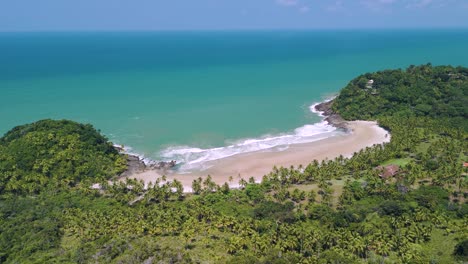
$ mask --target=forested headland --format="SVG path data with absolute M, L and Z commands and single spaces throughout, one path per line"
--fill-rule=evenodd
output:
M 317 161 L 299 167 L 275 168 L 258 184 L 251 180 L 240 180 L 241 189 L 229 189 L 228 185 L 217 186 L 210 177 L 193 182 L 194 194 L 185 194 L 179 181 L 166 183 L 156 182 L 149 186 L 134 180 L 109 182 L 126 169 L 126 157 L 115 150 L 110 142 L 91 126 L 68 121 L 45 120 L 14 128 L 0 139 L 0 263 L 344 263 L 462 263 L 468 261 L 468 169 L 464 165 L 468 160 L 468 68 L 441 66 L 434 67 L 429 64 L 402 69 L 363 74 L 351 81 L 333 102 L 332 109 L 346 120 L 376 120 L 391 133 L 391 142 L 362 150 L 349 158 L 339 157 L 333 160 Z M 388 165 L 399 168 L 388 176 L 385 171 Z M 101 189 L 90 188 L 93 183 L 100 183 Z

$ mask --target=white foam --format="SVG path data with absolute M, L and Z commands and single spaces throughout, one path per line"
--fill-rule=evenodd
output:
M 185 172 L 193 170 L 204 170 L 209 168 L 207 162 L 229 157 L 239 154 L 260 151 L 282 151 L 288 148 L 288 146 L 295 144 L 307 143 L 331 137 L 342 133 L 323 121 L 315 124 L 302 126 L 287 134 L 271 135 L 266 135 L 262 137 L 253 139 L 243 139 L 224 147 L 211 148 L 205 149 L 182 146 L 171 147 L 164 150 L 158 155 L 164 159 L 175 160 L 181 165 L 180 172 Z
M 325 117 L 322 111 L 320 111 L 316 110 L 316 106 L 320 104 L 329 102 L 333 100 L 338 96 L 336 95 L 333 96 L 327 99 L 322 102 L 315 103 L 313 104 L 309 107 L 310 111 L 318 115 L 323 118 L 324 117 Z
M 155 163 L 157 161 L 154 161 L 154 160 L 134 151 L 131 147 L 118 144 L 114 144 L 114 148 L 115 147 L 122 150 L 121 152 L 126 154 L 129 155 L 137 157 L 147 165 L 150 165 Z
M 310 111 L 322 117 L 322 121 L 314 124 L 307 124 L 288 133 L 273 135 L 265 135 L 261 137 L 244 139 L 228 143 L 227 146 L 222 147 L 208 148 L 204 149 L 191 146 L 175 146 L 167 148 L 158 153 L 159 159 L 164 160 L 176 160 L 178 164 L 182 164 L 179 168 L 179 173 L 187 173 L 194 170 L 205 170 L 212 166 L 209 162 L 233 156 L 239 154 L 260 151 L 283 151 L 291 145 L 298 144 L 308 143 L 334 136 L 339 135 L 345 132 L 338 130 L 323 120 L 324 117 L 322 112 L 316 110 L 315 106 L 323 102 L 313 104 L 309 107 Z M 156 162 L 146 157 L 132 152 L 131 147 L 124 147 L 125 153 L 137 156 L 147 164 L 147 165 Z M 333 100 L 336 96 L 323 101 L 326 102 Z

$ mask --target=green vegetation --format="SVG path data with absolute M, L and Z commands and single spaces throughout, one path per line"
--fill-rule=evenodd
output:
M 194 181 L 193 186 L 197 194 L 183 194 L 180 182 L 156 183 L 146 187 L 142 182 L 131 180 L 109 183 L 104 181 L 123 169 L 123 160 L 93 128 L 66 121 L 47 121 L 16 128 L 0 140 L 1 187 L 0 204 L 0 263 L 307 263 L 463 263 L 468 261 L 468 207 L 466 200 L 468 193 L 467 169 L 461 163 L 468 155 L 468 134 L 461 124 L 466 121 L 466 104 L 460 108 L 459 102 L 466 102 L 467 68 L 431 67 L 426 65 L 402 71 L 389 71 L 363 75 L 365 79 L 374 78 L 376 87 L 382 84 L 380 80 L 399 72 L 410 80 L 418 77 L 425 84 L 431 84 L 431 77 L 440 90 L 436 101 L 421 101 L 432 107 L 435 102 L 458 112 L 450 113 L 436 110 L 428 114 L 413 111 L 404 97 L 418 88 L 403 82 L 409 89 L 398 90 L 398 98 L 387 97 L 388 91 L 366 91 L 352 92 L 356 87 L 353 80 L 337 99 L 333 107 L 348 119 L 376 118 L 382 126 L 392 131 L 391 143 L 361 150 L 350 158 L 339 157 L 333 160 L 320 162 L 316 161 L 299 168 L 275 168 L 258 184 L 241 180 L 242 189 L 234 190 L 216 185 L 210 177 Z M 382 179 L 375 167 L 389 164 L 401 165 L 400 173 L 393 178 Z M 388 100 L 392 107 L 379 109 L 366 106 L 369 100 Z M 419 72 L 439 72 L 450 68 L 450 78 L 419 76 Z M 45 172 L 34 167 L 43 160 L 54 160 Z M 45 140 L 50 133 L 53 138 L 67 138 L 70 134 L 77 138 L 72 145 L 68 140 Z M 385 88 L 391 91 L 400 85 L 398 80 L 385 82 Z M 71 162 L 67 157 L 68 148 L 78 149 Z M 11 189 L 11 181 L 22 181 L 25 187 Z M 95 182 L 100 182 L 102 187 L 99 191 L 88 187 Z M 363 112 L 345 114 L 361 105 Z M 31 187 L 45 177 L 47 184 Z M 76 169 L 85 164 L 92 170 Z M 457 94 L 457 99 L 452 100 L 448 94 Z
M 401 167 L 407 165 L 411 160 L 411 158 L 401 158 L 399 159 L 392 159 L 385 162 L 380 165 L 384 166 L 394 164 L 399 166 Z
M 334 110 L 347 120 L 362 119 L 375 119 L 384 116 L 426 116 L 436 118 L 453 118 L 453 126 L 468 128 L 468 69 L 461 67 L 441 66 L 433 67 L 429 64 L 420 66 L 411 66 L 405 70 L 389 70 L 361 75 L 350 82 L 341 92 L 334 105 Z M 372 84 L 367 83 L 372 80 Z
M 94 182 L 111 178 L 126 169 L 126 159 L 120 155 L 116 149 L 97 131 L 90 125 L 84 125 L 65 120 L 60 121 L 48 120 L 43 120 L 35 123 L 16 127 L 0 138 L 0 192 L 21 193 L 37 193 L 48 185 L 73 185 L 83 181 Z

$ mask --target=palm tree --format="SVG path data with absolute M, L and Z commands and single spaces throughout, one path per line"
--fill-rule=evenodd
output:
M 225 194 L 228 194 L 230 190 L 230 187 L 228 183 L 226 182 L 220 187 L 220 191 Z
M 184 197 L 183 194 L 184 189 L 182 183 L 176 179 L 174 179 L 171 185 L 171 187 L 175 188 L 176 190 L 177 199 L 181 200 Z
M 227 251 L 229 254 L 233 254 L 238 252 L 242 250 L 244 248 L 245 244 L 243 241 L 243 238 L 236 236 L 232 236 L 229 240 Z
M 307 197 L 309 201 L 310 202 L 314 202 L 316 201 L 316 197 L 317 195 L 315 191 L 314 190 L 310 190 L 307 195 Z
M 200 194 L 202 190 L 202 184 L 201 186 L 202 179 L 200 178 L 196 179 L 194 179 L 192 183 L 192 190 L 194 193 L 195 194 Z
M 247 183 L 242 177 L 239 181 L 239 185 L 241 189 L 246 188 L 244 187 L 248 184 Z

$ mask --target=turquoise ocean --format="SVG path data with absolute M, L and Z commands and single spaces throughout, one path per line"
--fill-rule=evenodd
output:
M 65 118 L 92 124 L 103 132 L 114 143 L 123 145 L 130 151 L 151 160 L 175 159 L 181 163 L 183 169 L 199 168 L 204 162 L 255 150 L 281 150 L 291 144 L 308 142 L 342 133 L 322 122 L 320 116 L 311 111 L 311 105 L 333 96 L 353 78 L 361 73 L 426 63 L 468 66 L 468 30 L 349 30 L 343 31 L 155 32 L 35 33 L 0 33 L 0 135 L 15 126 L 46 118 L 61 119 Z

